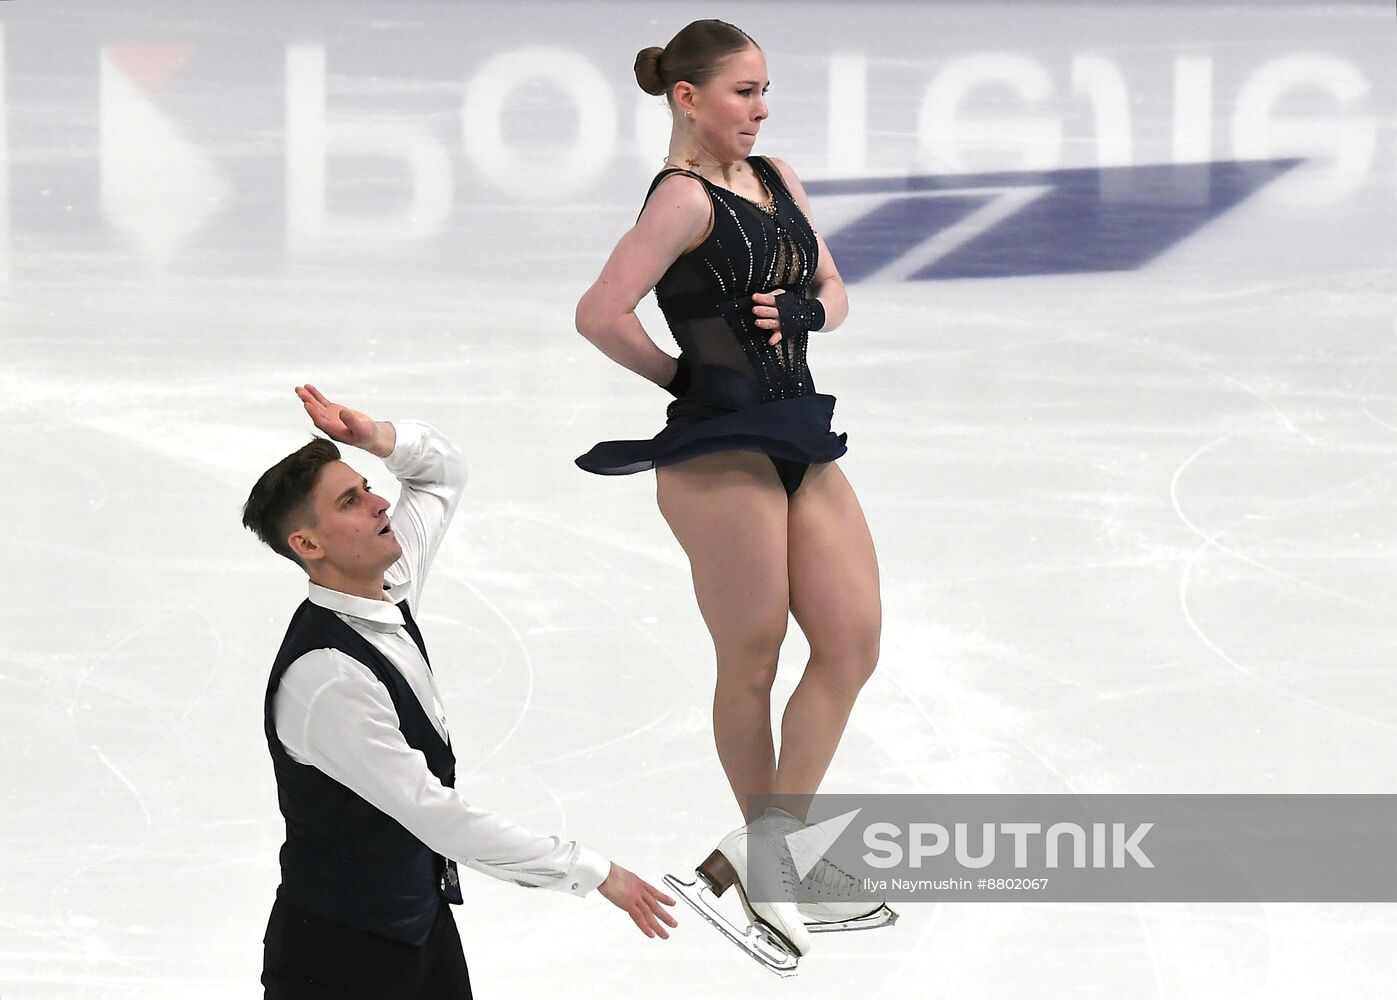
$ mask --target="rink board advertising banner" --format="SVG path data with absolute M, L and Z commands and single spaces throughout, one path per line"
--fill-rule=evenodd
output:
M 821 858 L 857 879 L 867 898 L 898 902 L 1397 902 L 1397 795 L 1217 795 L 816 795 L 803 829 L 770 837 L 753 835 L 749 897 L 771 899 L 785 863 L 795 874 L 797 900 L 815 901 L 811 877 Z M 795 797 L 755 797 L 758 815 L 768 806 L 798 811 Z

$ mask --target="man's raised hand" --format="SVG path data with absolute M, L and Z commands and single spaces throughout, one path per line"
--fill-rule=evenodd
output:
M 329 400 L 314 386 L 307 384 L 294 389 L 315 426 L 333 440 L 362 449 L 380 457 L 385 457 L 391 452 L 397 435 L 391 423 L 374 420 L 363 413 Z

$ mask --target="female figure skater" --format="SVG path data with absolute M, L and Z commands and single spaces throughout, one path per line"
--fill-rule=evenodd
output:
M 847 293 L 828 250 L 813 228 L 808 198 L 793 170 L 780 160 L 749 155 L 768 112 L 764 53 L 743 31 L 720 20 L 690 23 L 664 47 L 640 51 L 634 68 L 642 90 L 667 98 L 674 121 L 668 154 L 634 227 L 622 237 L 600 275 L 577 306 L 577 330 L 610 358 L 673 393 L 664 430 L 650 440 L 602 442 L 576 461 L 586 471 L 611 476 L 655 468 L 659 509 L 690 560 L 699 608 L 715 645 L 718 668 L 712 718 L 718 755 L 748 825 L 728 836 L 701 870 L 720 892 L 736 878 L 743 897 L 748 837 L 797 829 L 804 819 L 771 809 L 762 817 L 747 815 L 749 795 L 814 795 L 834 755 L 855 700 L 878 659 L 881 617 L 878 571 L 872 539 L 854 492 L 835 460 L 845 453 L 845 436 L 830 431 L 834 397 L 817 393 L 806 360 L 808 332 L 836 327 L 847 317 Z M 795 956 L 809 950 L 806 919 L 814 923 L 868 926 L 887 922 L 892 912 L 859 894 L 856 881 L 823 861 L 802 883 L 800 912 L 790 901 L 747 906 L 749 917 L 773 930 Z M 774 752 L 769 701 L 781 645 L 792 613 L 810 644 L 811 656 L 783 714 L 779 760 Z M 676 360 L 656 346 L 635 315 L 636 304 L 653 288 L 681 353 Z

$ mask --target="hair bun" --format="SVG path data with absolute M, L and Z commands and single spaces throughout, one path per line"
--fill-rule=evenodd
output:
M 659 96 L 665 94 L 665 86 L 658 66 L 665 50 L 655 45 L 641 50 L 637 55 L 634 64 L 635 76 L 641 89 L 650 95 Z

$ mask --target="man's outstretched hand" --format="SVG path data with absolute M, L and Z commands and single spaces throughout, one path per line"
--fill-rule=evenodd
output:
M 674 906 L 676 901 L 658 890 L 628 870 L 612 862 L 609 874 L 599 887 L 600 893 L 617 907 L 627 912 L 645 935 L 652 938 L 656 936 L 667 939 L 669 935 L 664 926 L 674 927 L 678 925 L 676 920 L 664 907 Z
M 313 385 L 298 386 L 295 391 L 315 426 L 334 441 L 362 449 L 381 458 L 390 454 L 396 441 L 396 433 L 391 423 L 374 420 L 363 413 L 330 401 Z

